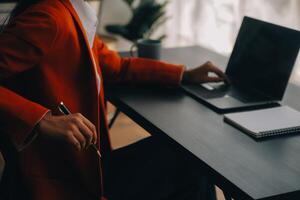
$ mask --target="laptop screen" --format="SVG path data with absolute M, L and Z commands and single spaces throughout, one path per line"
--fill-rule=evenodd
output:
M 300 45 L 300 32 L 298 31 L 257 20 L 249 17 L 244 17 L 237 39 L 226 70 L 226 74 L 228 75 L 232 82 L 244 87 L 249 87 L 275 100 L 281 100 L 283 96 L 292 71 L 293 66 L 297 57 Z

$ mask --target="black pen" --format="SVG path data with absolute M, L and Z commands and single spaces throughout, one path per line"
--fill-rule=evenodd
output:
M 58 107 L 59 111 L 63 114 L 66 115 L 72 114 L 71 113 L 67 107 L 65 106 L 63 102 L 61 102 Z M 92 144 L 91 146 L 97 153 L 100 158 L 101 158 L 101 154 L 99 150 L 98 149 L 95 144 Z

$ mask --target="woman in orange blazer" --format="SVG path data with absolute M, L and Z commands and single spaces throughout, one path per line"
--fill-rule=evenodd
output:
M 104 199 L 101 162 L 92 148 L 88 148 L 91 144 L 95 144 L 106 155 L 109 150 L 109 143 L 103 85 L 114 82 L 153 83 L 158 84 L 179 85 L 182 77 L 188 82 L 196 82 L 219 81 L 224 80 L 224 74 L 209 62 L 192 71 L 184 71 L 184 67 L 146 59 L 136 58 L 121 58 L 114 52 L 109 50 L 105 44 L 96 36 L 91 48 L 81 21 L 69 0 L 21 0 L 11 17 L 8 24 L 0 34 L 0 126 L 2 150 L 6 160 L 6 172 L 13 172 L 4 174 L 2 185 L 7 195 L 1 198 L 10 199 L 55 200 L 65 200 Z M 62 100 L 74 114 L 66 116 L 61 116 L 56 107 Z M 216 72 L 220 77 L 209 77 L 207 72 Z M 133 196 L 120 199 L 138 199 L 142 196 Z M 163 199 L 157 196 L 153 199 Z M 179 187 L 185 183 L 178 183 Z

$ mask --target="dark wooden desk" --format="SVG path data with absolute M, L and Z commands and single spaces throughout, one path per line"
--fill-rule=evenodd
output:
M 110 101 L 130 117 L 152 134 L 166 135 L 180 145 L 197 157 L 202 164 L 207 167 L 209 175 L 216 184 L 230 193 L 236 199 L 246 200 L 249 199 L 300 199 L 300 134 L 282 137 L 273 138 L 262 141 L 256 141 L 238 130 L 223 122 L 223 116 L 214 112 L 197 101 L 178 90 L 157 88 L 145 88 L 115 87 L 109 89 L 108 96 Z M 190 47 L 186 48 L 170 49 L 164 51 L 163 55 L 163 59 L 178 63 L 183 63 L 191 66 L 195 66 L 207 60 L 213 61 L 219 65 L 225 67 L 227 59 L 221 56 L 200 47 Z M 300 111 L 300 88 L 291 84 L 288 88 L 286 95 L 283 102 Z

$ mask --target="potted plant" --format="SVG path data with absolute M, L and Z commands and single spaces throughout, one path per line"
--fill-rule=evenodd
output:
M 133 42 L 137 41 L 138 39 L 145 38 L 150 38 L 156 29 L 161 25 L 167 20 L 165 8 L 168 2 L 166 1 L 161 1 L 160 3 L 155 0 L 138 0 L 140 1 L 132 0 L 123 0 L 129 7 L 132 13 L 132 17 L 128 23 L 124 25 L 107 25 L 106 30 L 110 33 L 116 34 L 121 36 Z M 166 35 L 162 35 L 154 39 L 162 40 Z

